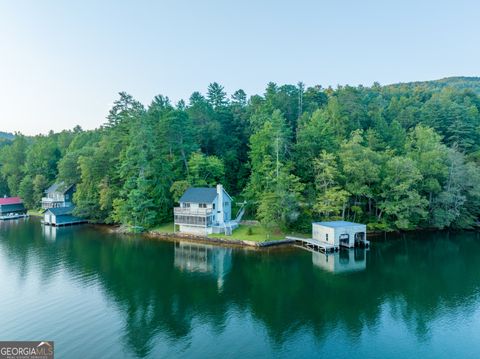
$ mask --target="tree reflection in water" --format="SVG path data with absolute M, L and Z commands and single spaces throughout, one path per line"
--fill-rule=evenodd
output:
M 76 280 L 87 282 L 93 278 L 100 284 L 100 288 L 124 315 L 124 341 L 132 352 L 139 357 L 149 356 L 159 336 L 174 343 L 181 339 L 188 340 L 195 323 L 202 323 L 221 333 L 227 325 L 232 311 L 253 318 L 265 327 L 272 345 L 280 347 L 296 333 L 312 332 L 320 345 L 331 333 L 332 328 L 342 328 L 350 339 L 359 338 L 365 328 L 375 328 L 386 309 L 397 320 L 404 322 L 410 331 L 423 341 L 429 340 L 429 327 L 434 320 L 446 313 L 471 311 L 478 302 L 477 294 L 480 286 L 480 242 L 473 233 L 448 234 L 444 233 L 412 234 L 399 239 L 375 242 L 369 251 L 343 251 L 326 258 L 297 249 L 261 251 L 257 252 L 185 243 L 171 243 L 114 236 L 90 226 L 57 229 L 54 237 L 42 230 L 39 223 L 31 220 L 29 224 L 17 223 L 1 224 L 0 249 L 6 262 L 18 266 L 21 280 L 33 265 L 42 272 L 43 285 L 47 285 L 52 275 L 61 267 Z

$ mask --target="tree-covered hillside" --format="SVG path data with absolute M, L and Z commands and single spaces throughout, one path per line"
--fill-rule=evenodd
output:
M 0 131 L 0 140 L 13 140 L 14 136 L 15 138 L 14 134 L 8 133 L 9 132 L 4 132 Z
M 371 228 L 390 230 L 420 228 L 470 228 L 476 225 L 480 210 L 480 103 L 477 80 L 465 77 L 433 82 L 384 86 L 323 88 L 269 83 L 264 93 L 248 97 L 242 89 L 228 96 L 220 84 L 212 83 L 204 94 L 195 91 L 186 102 L 172 104 L 167 97 L 158 94 L 147 107 L 125 93 L 120 93 L 103 126 L 93 131 L 74 130 L 27 139 L 19 134 L 10 144 L 0 148 L 0 194 L 21 195 L 29 207 L 38 206 L 43 190 L 55 180 L 77 185 L 75 197 L 77 213 L 95 222 L 118 223 L 148 227 L 171 220 L 174 203 L 188 186 L 212 186 L 220 181 L 237 200 L 247 200 L 249 215 L 258 219 L 269 231 L 278 227 L 308 231 L 312 220 L 343 219 L 368 223 Z M 468 83 L 477 84 L 470 89 Z M 455 87 L 445 86 L 446 81 Z
M 431 90 L 435 90 L 439 91 L 447 87 L 454 88 L 458 90 L 470 90 L 476 93 L 476 94 L 480 94 L 480 77 L 448 77 L 443 79 L 428 81 L 422 81 L 406 83 L 402 83 L 391 85 L 389 86 L 394 87 L 405 87 L 411 89 L 421 87 L 425 87 Z

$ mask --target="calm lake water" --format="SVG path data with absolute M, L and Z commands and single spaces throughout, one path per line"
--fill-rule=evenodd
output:
M 446 234 L 413 234 L 393 240 L 375 242 L 370 250 L 345 252 L 329 257 L 294 248 L 259 252 L 128 238 L 107 234 L 94 227 L 86 226 L 44 230 L 36 218 L 0 223 L 0 340 L 54 340 L 57 358 L 62 358 L 269 357 L 391 358 L 480 358 L 480 237 L 475 233 Z

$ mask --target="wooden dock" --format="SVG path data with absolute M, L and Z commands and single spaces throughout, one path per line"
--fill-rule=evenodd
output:
M 339 250 L 339 246 L 337 246 L 326 243 L 310 238 L 290 237 L 286 237 L 286 239 L 294 241 L 294 244 L 299 247 L 315 252 L 330 253 L 336 252 Z
M 10 220 L 23 218 L 27 218 L 29 216 L 26 214 L 14 214 L 12 215 L 4 215 L 0 216 L 0 220 Z
M 347 245 L 341 242 L 340 245 L 334 245 L 316 240 L 311 238 L 307 238 L 293 237 L 288 236 L 286 239 L 292 241 L 295 246 L 309 250 L 309 251 L 327 253 L 333 253 L 339 251 L 340 247 L 343 247 L 348 249 L 352 249 L 356 247 L 365 248 L 370 248 L 370 242 L 366 240 L 358 241 L 352 246 Z

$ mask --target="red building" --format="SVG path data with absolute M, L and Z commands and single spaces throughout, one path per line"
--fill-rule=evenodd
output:
M 26 209 L 24 206 L 22 199 L 19 197 L 7 197 L 3 198 L 0 198 L 0 216 L 4 216 L 12 214 L 26 214 Z

